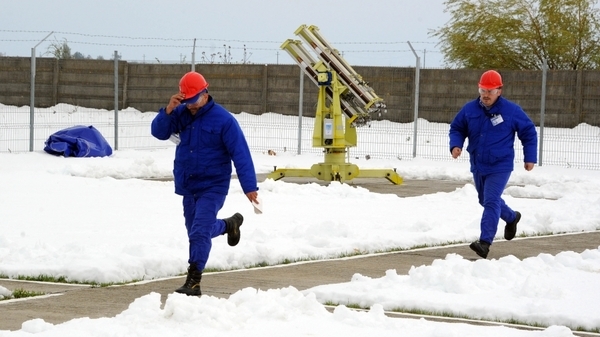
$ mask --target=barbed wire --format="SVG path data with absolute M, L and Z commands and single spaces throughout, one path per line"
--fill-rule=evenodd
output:
M 149 52 L 143 49 L 166 49 L 179 52 L 184 50 L 188 51 L 194 48 L 198 54 L 202 54 L 201 58 L 223 55 L 234 58 L 228 51 L 243 51 L 243 62 L 250 62 L 252 56 L 265 59 L 265 53 L 276 53 L 276 63 L 280 63 L 279 57 L 281 41 L 204 38 L 174 38 L 152 37 L 138 37 L 94 34 L 54 31 L 28 30 L 14 30 L 0 29 L 0 42 L 4 45 L 18 43 L 38 44 L 41 40 L 36 38 L 32 39 L 30 34 L 48 35 L 52 32 L 52 37 L 46 41 L 53 45 L 67 43 L 74 52 L 82 46 L 95 46 L 117 48 L 121 49 L 132 48 L 137 49 L 143 52 Z M 402 45 L 406 46 L 409 41 L 358 41 L 356 42 L 331 42 L 332 46 L 339 46 L 335 49 L 343 56 L 349 56 L 362 57 L 367 54 L 373 54 L 373 57 L 379 57 L 386 54 L 413 54 L 411 49 L 397 48 Z M 419 53 L 435 55 L 441 54 L 441 51 L 424 49 L 436 42 L 410 41 Z M 149 58 L 159 60 L 159 57 L 152 56 Z M 0 56 L 6 55 L 0 49 Z M 374 49 L 364 49 L 370 46 Z M 146 53 L 143 57 L 146 63 Z
M 100 43 L 80 41 L 71 41 L 67 44 L 75 45 L 79 44 L 84 45 L 110 46 L 117 47 L 131 47 L 150 48 L 154 47 L 167 48 L 191 48 L 193 45 L 171 45 L 149 44 L 134 44 L 136 45 L 117 43 Z M 344 50 L 343 53 L 381 53 L 385 52 L 394 53 L 413 52 L 409 49 L 400 50 L 398 49 L 389 49 L 375 50 L 369 49 L 371 50 Z M 228 46 L 228 48 L 239 50 L 248 49 L 253 50 L 276 51 L 282 50 L 279 48 L 260 48 L 245 46 L 247 47 L 242 47 Z M 28 40 L 0 39 L 0 42 L 40 42 L 37 40 Z M 196 48 L 206 48 L 210 49 L 215 48 L 220 48 L 220 47 L 205 45 L 196 45 Z M 440 51 L 433 50 L 428 52 L 438 52 Z
M 103 35 L 90 34 L 66 32 L 54 31 L 39 31 L 17 30 L 0 30 L 0 32 L 17 33 L 50 33 L 66 35 L 74 35 L 86 37 L 99 38 L 127 39 L 136 40 L 148 40 L 171 41 L 186 41 L 193 42 L 194 40 L 199 41 L 211 41 L 245 43 L 267 43 L 280 44 L 282 41 L 254 40 L 220 39 L 208 38 L 188 38 L 184 39 L 172 38 L 146 37 L 131 37 L 125 36 Z M 333 44 L 350 45 L 385 45 L 406 44 L 408 41 L 374 41 L 362 41 L 357 42 L 333 42 Z M 113 44 L 99 44 L 102 45 L 127 46 L 162 46 L 160 45 L 135 45 Z M 40 40 L 19 40 L 13 39 L 11 40 L 0 40 L 1 41 L 24 42 L 37 42 Z M 437 44 L 437 42 L 419 41 L 411 41 L 411 43 L 420 44 Z M 86 43 L 90 45 L 95 43 Z

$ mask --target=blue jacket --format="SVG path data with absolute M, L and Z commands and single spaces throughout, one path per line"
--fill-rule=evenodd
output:
M 244 193 L 258 190 L 255 171 L 250 151 L 243 133 L 237 121 L 230 112 L 215 102 L 209 96 L 209 101 L 193 116 L 184 104 L 178 106 L 168 115 L 163 107 L 151 123 L 151 132 L 153 136 L 161 140 L 168 140 L 172 134 L 179 134 L 180 142 L 177 146 L 175 155 L 174 168 L 175 193 L 184 196 L 195 196 L 200 193 L 209 192 L 214 192 L 227 195 L 232 173 L 232 160 L 235 166 L 237 175 Z
M 479 98 L 465 104 L 455 117 L 450 126 L 449 136 L 450 140 L 450 152 L 455 147 L 462 148 L 466 138 L 468 138 L 467 150 L 470 156 L 471 172 L 478 172 L 482 174 L 505 172 L 511 172 L 514 168 L 514 154 L 515 132 L 520 140 L 523 147 L 524 157 L 524 162 L 537 163 L 537 132 L 534 124 L 519 105 L 500 96 L 494 104 L 488 109 L 480 102 Z

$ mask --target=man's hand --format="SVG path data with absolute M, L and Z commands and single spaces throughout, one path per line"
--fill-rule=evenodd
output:
M 454 147 L 451 152 L 453 158 L 456 159 L 461 155 L 462 151 L 462 149 L 458 147 Z
M 259 204 L 258 199 L 257 201 L 258 195 L 257 191 L 252 191 L 254 192 L 250 192 L 246 193 L 246 195 L 250 202 L 255 202 L 253 203 Z
M 171 96 L 169 103 L 166 108 L 165 110 L 167 114 L 170 114 L 176 107 L 180 105 L 182 100 L 186 98 L 185 97 L 182 93 L 178 93 L 176 94 Z
M 524 163 L 524 167 L 526 171 L 531 171 L 533 169 L 535 164 L 533 163 L 526 163 L 528 162 Z

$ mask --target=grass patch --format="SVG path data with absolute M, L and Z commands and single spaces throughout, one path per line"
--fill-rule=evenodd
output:
M 44 282 L 65 283 L 80 284 L 80 282 L 75 281 L 69 282 L 66 277 L 62 276 L 56 277 L 48 275 L 42 274 L 41 275 L 35 276 L 27 276 L 19 275 L 15 278 L 18 280 L 31 281 Z
M 68 278 L 64 276 L 54 276 L 42 274 L 37 276 L 29 276 L 19 275 L 14 279 L 18 280 L 27 281 L 41 282 L 50 283 L 60 283 L 69 284 L 84 285 L 88 285 L 92 287 L 107 287 L 117 285 L 125 285 L 127 284 L 142 281 L 140 280 L 135 280 L 124 282 L 120 282 L 100 283 L 93 281 L 84 281 L 68 280 Z M 11 279 L 11 278 L 4 274 L 0 274 L 0 278 Z
M 45 295 L 45 293 L 43 292 L 30 291 L 20 288 L 14 290 L 10 296 L 5 297 L 1 299 L 0 300 L 6 300 L 24 298 L 40 296 Z
M 569 232 L 548 232 L 530 233 L 530 234 L 523 232 L 522 232 L 516 236 L 520 238 L 535 237 L 540 237 L 547 236 L 565 234 Z

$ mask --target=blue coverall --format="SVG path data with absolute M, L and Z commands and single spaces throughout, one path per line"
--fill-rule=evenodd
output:
M 462 148 L 466 139 L 468 138 L 467 150 L 470 156 L 470 166 L 478 196 L 479 202 L 484 208 L 480 226 L 481 230 L 480 241 L 492 243 L 497 231 L 499 219 L 509 222 L 515 221 L 516 213 L 502 200 L 502 193 L 507 184 L 514 167 L 514 146 L 516 133 L 523 147 L 524 163 L 537 163 L 537 132 L 534 124 L 519 105 L 500 96 L 494 104 L 488 108 L 480 102 L 479 98 L 469 102 L 463 106 L 450 125 L 449 137 L 450 152 L 455 147 Z
M 237 175 L 244 193 L 258 190 L 255 170 L 249 148 L 239 124 L 232 114 L 209 97 L 208 102 L 193 116 L 184 104 L 178 106 L 168 115 L 163 107 L 151 123 L 151 134 L 158 139 L 167 140 L 174 134 L 179 134 L 180 141 L 176 149 L 173 174 L 174 172 L 175 193 L 183 196 L 183 207 L 185 222 L 189 240 L 189 264 L 195 264 L 200 271 L 204 270 L 212 245 L 212 238 L 225 233 L 225 222 L 221 219 L 217 219 L 217 214 L 224 204 L 230 185 L 233 160 Z

